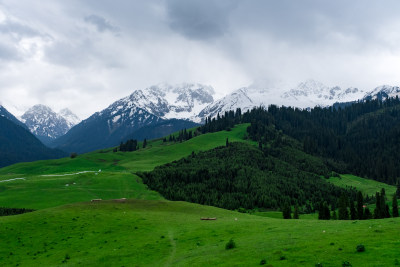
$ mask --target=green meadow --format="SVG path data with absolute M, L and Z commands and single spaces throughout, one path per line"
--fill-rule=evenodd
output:
M 249 215 L 216 208 L 181 202 L 173 202 L 162 200 L 129 200 L 125 202 L 107 201 L 96 203 L 82 203 L 47 209 L 22 215 L 1 218 L 0 229 L 1 246 L 0 251 L 0 260 L 4 266 L 197 266 L 258 266 L 263 259 L 270 266 L 315 266 L 318 262 L 325 266 L 340 266 L 344 262 L 349 262 L 354 266 L 393 266 L 400 258 L 398 251 L 400 244 L 398 233 L 400 219 L 360 221 L 283 220 Z M 232 238 L 237 247 L 226 251 L 225 245 Z M 200 217 L 217 217 L 216 221 L 201 221 Z M 365 245 L 365 252 L 357 252 L 356 247 L 360 244 Z
M 317 214 L 301 215 L 299 220 L 281 220 L 281 212 L 257 212 L 249 214 L 183 202 L 166 201 L 156 192 L 149 190 L 135 173 L 139 171 L 148 171 L 159 165 L 179 159 L 192 153 L 225 145 L 226 137 L 231 142 L 251 142 L 243 139 L 248 125 L 240 125 L 229 131 L 201 135 L 183 143 L 163 143 L 161 139 L 149 141 L 147 147 L 134 152 L 114 152 L 108 149 L 80 155 L 74 159 L 69 158 L 18 164 L 0 169 L 0 206 L 37 209 L 37 211 L 15 216 L 0 217 L 0 266 L 243 266 L 257 266 L 265 262 L 265 266 L 340 266 L 347 262 L 355 266 L 394 266 L 400 264 L 399 241 L 400 218 L 360 221 L 317 221 Z M 329 178 L 330 182 L 340 186 L 352 186 L 370 195 L 384 186 L 388 197 L 395 191 L 394 187 L 349 175 L 344 175 L 340 178 Z M 235 248 L 227 250 L 225 246 L 231 238 L 236 244 Z M 358 253 L 356 247 L 362 243 L 366 251 Z M 199 220 L 203 217 L 214 217 L 218 220 L 209 221 Z M 104 199 L 98 202 L 91 202 L 92 199 Z
M 139 177 L 134 174 L 138 171 L 148 171 L 159 165 L 177 160 L 194 152 L 202 151 L 225 145 L 227 137 L 230 142 L 242 141 L 248 125 L 244 124 L 236 127 L 231 131 L 225 131 L 201 135 L 188 141 L 180 143 L 163 143 L 161 139 L 149 141 L 147 147 L 134 152 L 112 152 L 112 149 L 97 151 L 81 155 L 74 159 L 66 158 L 56 160 L 40 161 L 29 163 L 21 163 L 0 169 L 0 206 L 39 209 L 59 206 L 64 204 L 87 201 L 94 199 L 134 198 L 139 199 L 163 199 L 158 193 L 148 190 Z M 10 180 L 16 178 L 24 179 Z

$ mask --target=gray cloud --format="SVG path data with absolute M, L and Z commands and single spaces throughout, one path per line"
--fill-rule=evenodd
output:
M 96 26 L 97 30 L 100 32 L 110 31 L 113 32 L 119 32 L 119 29 L 104 18 L 100 16 L 92 14 L 93 15 L 86 16 L 84 19 L 84 21 L 93 25 Z
M 11 36 L 16 39 L 20 39 L 24 37 L 28 37 L 41 36 L 43 35 L 38 31 L 26 25 L 14 21 L 10 21 L 8 20 L 5 22 L 0 24 L 0 33 L 6 34 Z
M 0 60 L 3 61 L 17 61 L 21 60 L 21 56 L 20 56 L 18 51 L 16 48 L 6 44 L 0 43 Z
M 400 8 L 400 2 L 396 0 L 371 1 L 359 0 L 350 1 L 346 0 L 282 0 L 276 1 L 254 0 L 133 0 L 129 1 L 87 0 L 42 0 L 40 5 L 30 0 L 0 0 L 0 97 L 6 107 L 8 102 L 15 106 L 27 107 L 32 104 L 41 103 L 51 105 L 62 100 L 63 107 L 71 107 L 82 119 L 107 106 L 112 101 L 130 94 L 132 90 L 163 82 L 198 82 L 213 85 L 219 95 L 250 84 L 256 80 L 280 80 L 298 83 L 307 78 L 314 78 L 328 85 L 351 86 L 369 89 L 384 83 L 399 85 L 400 53 L 400 18 L 397 13 Z M 90 101 L 94 96 L 98 100 Z
M 229 30 L 229 15 L 236 5 L 236 1 L 232 1 L 222 0 L 218 1 L 202 0 L 187 1 L 183 0 L 173 0 L 167 1 L 168 23 L 171 28 L 184 36 L 191 39 L 210 39 L 222 36 Z

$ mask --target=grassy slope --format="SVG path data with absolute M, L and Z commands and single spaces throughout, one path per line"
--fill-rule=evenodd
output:
M 188 155 L 193 151 L 207 150 L 218 146 L 225 145 L 226 137 L 231 141 L 243 141 L 243 136 L 246 131 L 247 125 L 239 125 L 231 131 L 206 134 L 182 143 L 164 143 L 160 140 L 150 141 L 147 147 L 138 151 L 125 153 L 121 152 L 114 153 L 109 149 L 81 155 L 74 159 L 66 158 L 57 160 L 41 161 L 30 163 L 21 163 L 0 169 L 0 181 L 15 178 L 22 178 L 26 179 L 4 182 L 0 182 L 0 206 L 41 209 L 71 203 L 85 201 L 95 198 L 109 199 L 120 198 L 159 199 L 163 198 L 157 193 L 147 190 L 145 185 L 140 182 L 140 178 L 131 173 L 138 171 L 151 170 L 156 166 L 176 160 Z M 76 173 L 82 171 L 97 171 L 102 170 L 97 176 L 94 172 L 64 176 L 42 176 L 45 175 L 59 175 Z
M 398 226 L 400 219 L 391 219 L 367 221 L 325 221 L 303 220 L 281 220 L 248 215 L 215 208 L 182 202 L 137 200 L 131 200 L 126 203 L 118 203 L 111 201 L 100 203 L 83 203 L 48 209 L 22 215 L 0 218 L 0 262 L 5 266 L 59 266 L 207 266 L 256 266 L 263 259 L 274 266 L 313 266 L 317 263 L 321 263 L 325 266 L 340 266 L 343 261 L 348 261 L 355 266 L 392 266 L 396 259 L 400 260 L 398 249 L 400 242 L 398 238 Z M 238 247 L 231 250 L 225 250 L 225 245 L 232 237 Z M 356 253 L 357 244 L 363 244 L 367 250 L 362 253 Z M 218 221 L 200 221 L 202 216 L 217 217 Z M 63 264 L 67 254 L 69 259 Z
M 344 187 L 354 187 L 359 190 L 364 194 L 371 195 L 369 196 L 375 195 L 376 192 L 380 192 L 382 188 L 384 188 L 387 196 L 392 197 L 396 190 L 396 187 L 384 183 L 378 182 L 374 180 L 367 179 L 352 175 L 348 174 L 344 175 L 340 175 L 340 177 L 332 177 L 327 180 L 337 186 Z
M 147 190 L 131 172 L 142 170 L 150 170 L 156 166 L 183 157 L 194 151 L 204 150 L 225 144 L 226 136 L 231 141 L 240 141 L 246 127 L 242 125 L 232 131 L 205 135 L 180 144 L 170 145 L 157 141 L 151 142 L 148 148 L 132 153 L 89 153 L 72 160 L 68 158 L 59 160 L 19 164 L 0 169 L 0 180 L 23 177 L 27 180 L 0 183 L 0 206 L 28 207 L 37 208 L 54 207 L 18 216 L 0 217 L 0 263 L 4 266 L 76 266 L 186 266 L 223 265 L 256 266 L 262 258 L 274 266 L 313 266 L 319 262 L 326 266 L 340 266 L 343 261 L 349 261 L 355 266 L 389 266 L 394 264 L 396 259 L 400 260 L 398 231 L 399 219 L 355 221 L 283 220 L 245 214 L 188 203 L 159 200 L 130 200 L 126 203 L 108 202 L 71 204 L 60 207 L 55 207 L 62 204 L 89 200 L 93 198 L 109 199 L 123 197 L 147 199 L 160 199 L 159 194 Z M 93 171 L 103 169 L 98 175 L 91 173 L 67 176 L 44 176 L 40 175 L 73 173 L 79 171 Z M 236 241 L 237 248 L 230 251 L 225 250 L 225 244 L 231 237 Z M 218 221 L 199 221 L 202 216 L 218 217 Z M 367 252 L 357 253 L 356 246 L 361 243 L 365 245 Z

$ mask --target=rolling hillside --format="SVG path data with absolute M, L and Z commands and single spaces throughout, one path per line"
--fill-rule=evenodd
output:
M 88 201 L 94 198 L 110 199 L 123 197 L 132 198 L 157 199 L 159 195 L 146 189 L 140 178 L 132 173 L 151 170 L 156 166 L 177 160 L 194 152 L 207 150 L 225 144 L 226 138 L 232 141 L 244 141 L 243 138 L 247 124 L 236 126 L 232 131 L 225 131 L 202 135 L 182 143 L 164 143 L 160 140 L 149 141 L 147 148 L 132 152 L 121 152 L 113 153 L 111 149 L 98 151 L 81 155 L 74 159 L 68 158 L 17 164 L 0 169 L 0 206 L 7 206 L 38 209 L 52 207 L 75 202 Z M 24 178 L 14 180 L 16 178 Z
M 157 192 L 150 191 L 134 173 L 152 170 L 156 167 L 190 155 L 225 145 L 227 137 L 230 142 L 245 142 L 257 146 L 255 142 L 243 139 L 249 124 L 240 124 L 230 130 L 204 134 L 184 142 L 171 143 L 160 140 L 149 141 L 147 147 L 134 152 L 113 152 L 112 148 L 81 155 L 74 159 L 68 158 L 17 164 L 0 169 L 0 206 L 40 209 L 35 212 L 0 218 L 0 262 L 5 266 L 202 266 L 256 266 L 265 261 L 266 266 L 314 266 L 319 263 L 323 266 L 339 266 L 347 262 L 355 266 L 392 266 L 400 261 L 398 254 L 399 241 L 397 237 L 399 218 L 362 221 L 320 221 L 311 219 L 285 220 L 257 216 L 179 201 L 173 202 L 164 200 Z M 225 246 L 231 238 L 236 244 L 236 248 L 226 251 Z M 201 221 L 200 217 L 217 217 L 216 221 Z M 356 248 L 360 244 L 365 246 L 366 252 L 357 252 Z M 289 151 L 281 155 L 287 160 L 294 156 Z M 98 198 L 104 199 L 98 203 L 89 201 Z

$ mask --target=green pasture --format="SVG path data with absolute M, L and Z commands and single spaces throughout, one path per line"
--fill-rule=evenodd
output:
M 400 219 L 392 219 L 355 221 L 283 220 L 250 215 L 221 209 L 182 202 L 173 202 L 162 200 L 129 200 L 125 202 L 110 201 L 74 204 L 42 210 L 27 214 L 0 218 L 0 261 L 3 266 L 258 266 L 261 260 L 265 260 L 268 266 L 315 266 L 318 262 L 324 266 L 342 266 L 342 262 L 348 262 L 355 266 L 394 266 L 400 259 L 399 251 L 400 241 L 398 234 Z M 235 241 L 236 248 L 228 250 L 224 247 L 231 238 Z M 201 217 L 217 217 L 216 221 L 201 221 Z M 365 252 L 357 252 L 356 247 L 361 244 L 365 246 Z

